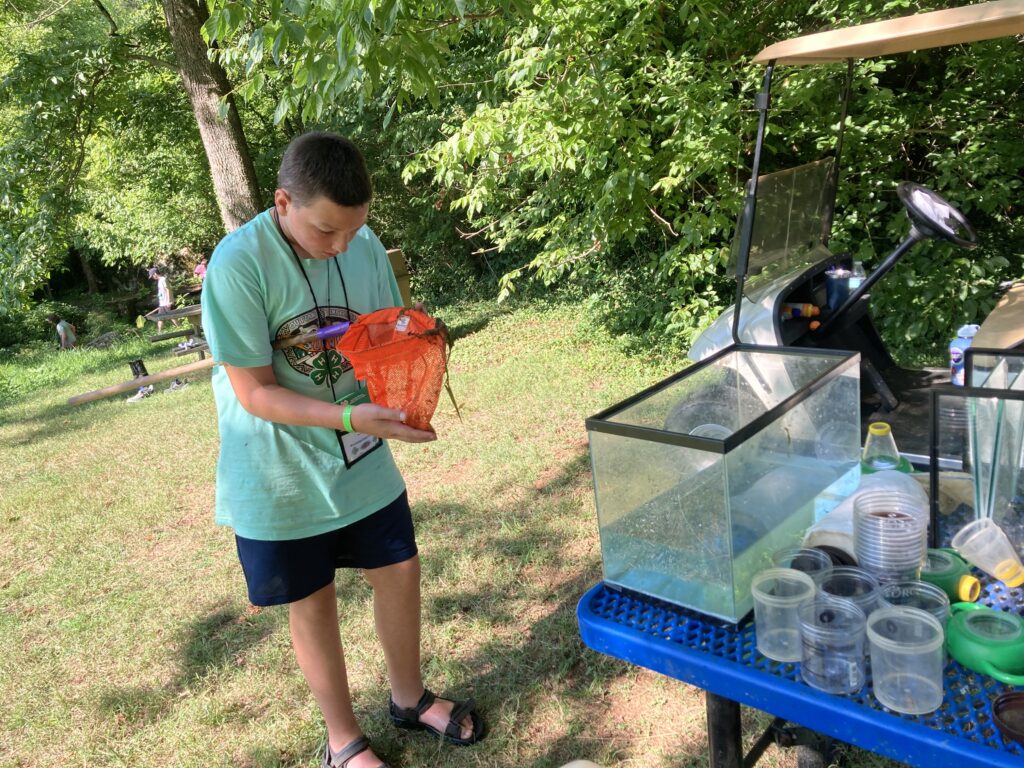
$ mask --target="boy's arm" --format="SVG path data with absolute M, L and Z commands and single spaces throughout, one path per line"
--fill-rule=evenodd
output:
M 223 364 L 235 394 L 245 410 L 255 416 L 275 423 L 342 429 L 343 406 L 318 400 L 290 390 L 278 384 L 272 366 L 240 367 Z M 353 407 L 350 418 L 353 430 L 385 439 L 395 439 L 416 443 L 436 440 L 436 435 L 432 432 L 415 429 L 403 423 L 404 414 L 400 411 L 366 403 Z

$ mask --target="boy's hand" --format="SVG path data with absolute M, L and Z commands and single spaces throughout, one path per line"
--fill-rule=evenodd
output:
M 405 415 L 402 411 L 368 403 L 353 406 L 350 417 L 350 421 L 354 430 L 358 432 L 386 439 L 396 439 L 413 443 L 422 443 L 437 440 L 436 432 L 419 430 L 404 424 Z

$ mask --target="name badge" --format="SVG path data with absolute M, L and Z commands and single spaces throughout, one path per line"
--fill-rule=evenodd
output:
M 337 430 L 341 436 L 341 446 L 346 468 L 350 468 L 365 456 L 383 445 L 383 441 L 381 438 L 357 432 L 346 432 L 342 430 Z M 356 405 L 370 402 L 368 395 L 364 389 L 347 395 L 338 401 L 338 405 Z

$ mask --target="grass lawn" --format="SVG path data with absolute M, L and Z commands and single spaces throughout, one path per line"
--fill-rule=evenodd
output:
M 290 652 L 286 608 L 254 609 L 247 601 L 231 532 L 212 525 L 217 436 L 209 374 L 197 375 L 184 391 L 158 393 L 135 405 L 120 396 L 77 407 L 66 406 L 67 397 L 131 378 L 127 360 L 143 356 L 150 373 L 183 362 L 172 355 L 173 341 L 152 345 L 137 339 L 109 351 L 24 352 L 0 364 L 0 766 L 319 766 L 324 740 L 323 725 Z M 490 736 L 473 749 L 443 748 L 425 736 L 396 731 L 386 719 L 386 675 L 372 627 L 370 589 L 357 573 L 339 574 L 337 592 L 355 708 L 378 752 L 395 766 L 554 767 L 580 757 L 609 766 L 706 766 L 707 754 L 702 691 L 591 652 L 579 640 L 573 609 L 580 595 L 601 577 L 584 417 L 662 378 L 682 363 L 632 356 L 581 320 L 578 306 L 531 306 L 505 310 L 478 304 L 441 314 L 459 337 L 450 367 L 463 421 L 444 398 L 434 422 L 441 439 L 427 446 L 393 445 L 409 487 L 424 566 L 424 667 L 427 683 L 439 692 L 476 696 L 489 722 Z M 794 756 L 771 746 L 763 765 L 794 766 Z M 848 765 L 893 765 L 853 750 Z M 751 726 L 769 720 L 759 713 L 744 712 Z

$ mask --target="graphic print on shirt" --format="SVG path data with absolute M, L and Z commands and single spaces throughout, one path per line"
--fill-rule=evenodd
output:
M 326 385 L 330 373 L 331 383 L 337 382 L 341 375 L 352 368 L 351 362 L 333 348 L 324 349 L 323 343 L 317 339 L 303 344 L 281 350 L 290 366 L 296 371 L 311 378 L 316 385 Z M 315 331 L 317 327 L 317 313 L 314 308 L 284 322 L 279 328 L 275 336 L 275 340 Z M 321 306 L 320 310 L 325 326 L 347 321 L 352 322 L 359 318 L 359 314 L 343 307 L 331 306 Z

